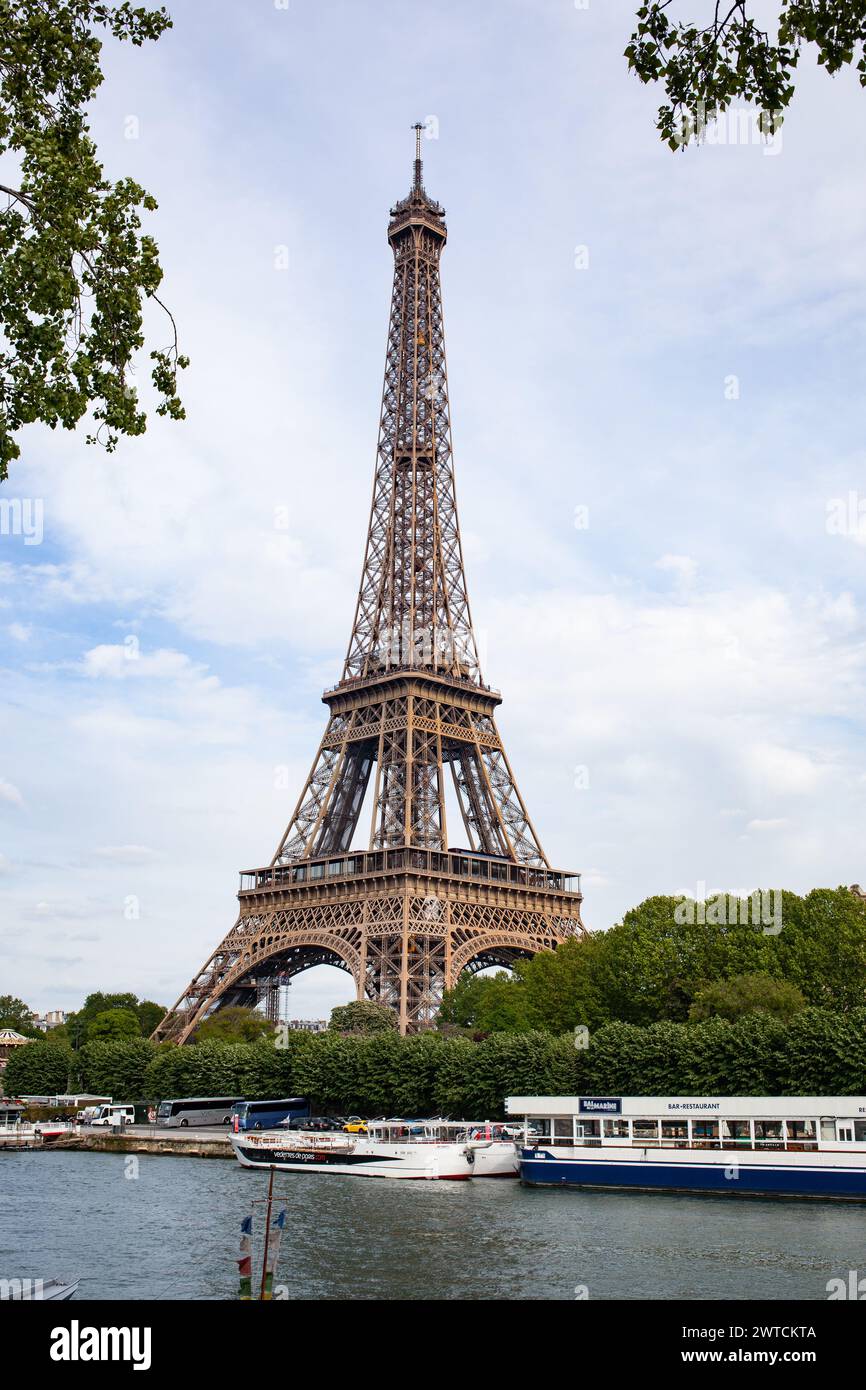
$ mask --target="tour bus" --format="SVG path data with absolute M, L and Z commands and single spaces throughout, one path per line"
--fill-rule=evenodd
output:
M 310 1117 L 310 1102 L 304 1097 L 236 1102 L 232 1108 L 232 1126 L 235 1133 L 249 1130 L 266 1130 L 277 1126 L 290 1119 Z
M 126 1104 L 103 1104 L 96 1109 L 96 1113 L 88 1118 L 87 1123 L 94 1126 L 111 1126 L 120 1125 L 121 1120 L 127 1124 L 133 1124 L 135 1117 L 134 1106 Z
M 173 1127 L 197 1127 L 221 1125 L 228 1125 L 231 1120 L 232 1107 L 242 1098 L 235 1097 L 211 1098 L 194 1097 L 160 1101 L 155 1122 L 160 1126 Z

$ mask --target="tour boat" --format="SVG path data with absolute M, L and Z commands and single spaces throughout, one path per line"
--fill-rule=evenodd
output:
M 602 1097 L 513 1096 L 506 1099 L 506 1114 L 524 1119 L 524 1137 L 520 1150 L 520 1177 L 526 1185 L 537 1186 L 648 1190 L 866 1201 L 866 1097 Z
M 495 1122 L 437 1121 L 442 1130 L 456 1139 L 461 1138 L 473 1149 L 475 1155 L 473 1177 L 478 1178 L 490 1177 L 519 1178 L 520 1155 L 517 1140 L 522 1137 L 522 1130 Z
M 466 1180 L 472 1178 L 476 1151 L 468 1142 L 440 1139 L 436 1130 L 419 1126 L 420 1133 L 407 1133 L 405 1124 L 369 1121 L 367 1134 L 274 1130 L 233 1134 L 229 1136 L 236 1156 L 242 1166 L 360 1176 L 431 1180 Z

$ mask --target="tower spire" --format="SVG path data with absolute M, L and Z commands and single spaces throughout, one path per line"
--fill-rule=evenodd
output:
M 414 165 L 414 170 L 413 191 L 419 194 L 422 190 L 422 170 L 421 147 L 421 134 L 424 128 L 422 122 L 416 122 L 412 128 L 415 132 L 416 136 L 416 149 Z

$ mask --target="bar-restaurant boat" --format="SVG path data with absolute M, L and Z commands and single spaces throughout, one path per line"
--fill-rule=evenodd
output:
M 524 1121 L 524 1139 L 520 1152 L 520 1177 L 525 1184 L 535 1186 L 651 1190 L 866 1201 L 866 1097 L 601 1097 L 513 1096 L 506 1099 L 506 1114 Z
M 476 1153 L 470 1143 L 441 1138 L 436 1126 L 418 1126 L 418 1133 L 406 1133 L 406 1125 L 369 1121 L 367 1134 L 334 1133 L 279 1129 L 231 1134 L 230 1138 L 235 1154 L 242 1166 L 360 1176 L 429 1180 L 465 1180 L 472 1177 Z

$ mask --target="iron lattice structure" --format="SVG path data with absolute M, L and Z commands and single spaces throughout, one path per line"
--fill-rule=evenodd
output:
M 418 126 L 412 191 L 392 209 L 387 235 L 394 253 L 394 273 L 374 489 L 358 603 L 342 677 L 323 697 L 329 720 L 301 796 L 270 865 L 241 875 L 239 919 L 153 1035 L 184 1042 L 204 1016 L 229 1003 L 261 1004 L 272 1014 L 280 984 L 317 963 L 335 964 L 353 974 L 358 996 L 393 1006 L 405 1033 L 431 1024 L 445 990 L 465 971 L 512 962 L 583 932 L 579 877 L 550 868 L 516 783 L 494 719 L 501 696 L 482 681 L 466 586 L 455 495 L 439 265 L 446 238 L 444 211 L 423 189 Z M 450 775 L 468 848 L 450 849 L 446 819 L 446 780 Z M 352 849 L 365 803 L 372 807 L 366 846 Z

